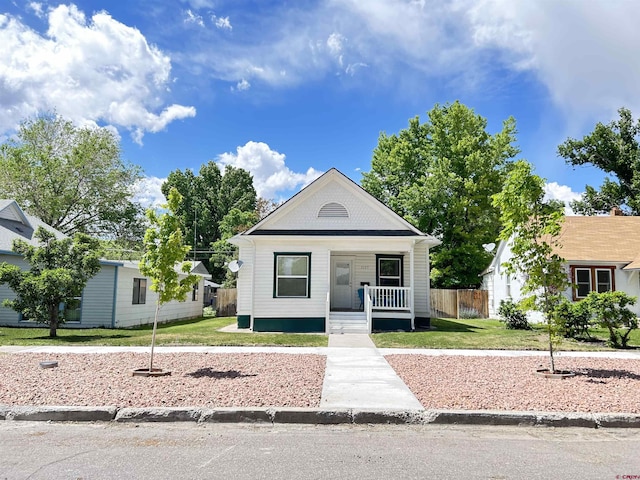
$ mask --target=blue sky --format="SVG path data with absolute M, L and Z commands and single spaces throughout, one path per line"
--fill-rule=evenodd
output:
M 160 183 L 173 169 L 197 169 L 209 160 L 249 169 L 260 195 L 278 200 L 287 197 L 333 166 L 359 183 L 362 171 L 369 171 L 371 156 L 380 132 L 395 133 L 407 126 L 409 118 L 425 115 L 435 105 L 459 100 L 487 119 L 490 133 L 496 133 L 509 115 L 516 119 L 521 153 L 549 183 L 550 195 L 566 200 L 577 197 L 587 183 L 599 187 L 603 174 L 592 168 L 571 169 L 556 154 L 557 145 L 569 136 L 580 137 L 590 132 L 598 120 L 607 123 L 617 117 L 616 110 L 624 105 L 639 115 L 640 62 L 638 58 L 640 1 L 556 0 L 524 1 L 502 0 L 302 0 L 290 1 L 208 0 L 142 0 L 122 2 L 85 0 L 69 3 L 5 0 L 0 7 L 0 140 L 9 137 L 22 119 L 50 109 L 78 123 L 114 127 L 121 139 L 123 158 L 142 167 L 146 176 L 139 197 L 149 202 L 158 200 Z

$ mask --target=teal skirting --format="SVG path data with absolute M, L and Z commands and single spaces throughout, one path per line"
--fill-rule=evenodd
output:
M 372 318 L 373 326 L 373 331 L 395 331 L 399 330 L 406 331 L 411 331 L 411 319 L 403 319 L 381 318 Z
M 250 328 L 250 322 L 251 316 L 249 315 L 238 315 L 237 318 L 237 324 L 238 328 Z
M 325 317 L 302 317 L 298 318 L 254 318 L 253 332 L 278 332 L 301 333 L 324 333 L 326 329 L 325 326 Z

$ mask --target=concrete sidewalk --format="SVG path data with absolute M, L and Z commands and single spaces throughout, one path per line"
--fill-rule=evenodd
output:
M 319 408 L 296 408 L 278 407 L 256 408 L 140 408 L 53 406 L 37 407 L 0 405 L 0 420 L 65 421 L 165 422 L 169 421 L 277 423 L 332 424 L 344 423 L 357 424 L 379 423 L 388 424 L 452 424 L 596 427 L 625 427 L 640 428 L 640 415 L 540 412 L 426 410 L 385 360 L 384 354 L 487 356 L 547 356 L 548 352 L 538 351 L 440 350 L 418 349 L 377 349 L 367 334 L 329 335 L 329 347 L 249 347 L 161 346 L 154 349 L 158 353 L 184 352 L 197 353 L 231 353 L 264 352 L 326 355 L 326 368 Z M 149 352 L 149 347 L 51 346 L 0 346 L 0 353 L 86 353 Z M 556 352 L 559 357 L 600 357 L 628 359 L 640 359 L 640 352 Z
M 379 410 L 424 410 L 421 404 L 376 348 L 369 336 L 365 334 L 346 334 L 344 335 L 329 335 L 329 347 L 327 351 L 326 367 L 320 406 L 321 408 L 332 409 L 357 408 Z

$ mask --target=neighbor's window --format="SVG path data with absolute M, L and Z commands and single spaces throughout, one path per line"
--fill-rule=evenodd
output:
M 378 286 L 394 286 L 398 287 L 402 286 L 402 256 L 389 256 L 377 255 L 377 267 L 376 265 L 377 272 Z
M 132 304 L 146 304 L 146 294 L 147 280 L 144 278 L 133 278 L 133 295 Z
M 590 293 L 591 289 L 591 269 L 575 269 L 576 298 L 584 298 Z
M 297 297 L 308 298 L 310 295 L 310 253 L 302 253 L 298 254 L 292 253 L 276 253 L 274 264 L 274 297 L 278 298 L 287 297 Z
M 73 322 L 80 322 L 81 316 L 82 297 L 75 297 L 74 299 L 66 303 L 61 304 L 60 309 L 64 319 L 66 323 Z
M 198 290 L 199 286 L 196 282 L 193 286 L 192 295 L 192 301 L 197 301 L 198 299 Z
M 574 290 L 574 298 L 579 299 L 587 297 L 590 292 L 594 291 L 599 293 L 611 291 L 614 291 L 613 271 L 615 267 L 597 268 L 599 267 L 582 267 L 580 268 L 574 268 L 573 280 L 575 285 Z

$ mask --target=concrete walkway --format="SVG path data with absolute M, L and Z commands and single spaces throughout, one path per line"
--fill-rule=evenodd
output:
M 377 410 L 423 410 L 424 408 L 376 348 L 367 334 L 345 334 L 343 335 L 329 335 L 329 347 L 327 351 L 326 367 L 320 406 L 325 409 L 338 409 L 353 408 Z

